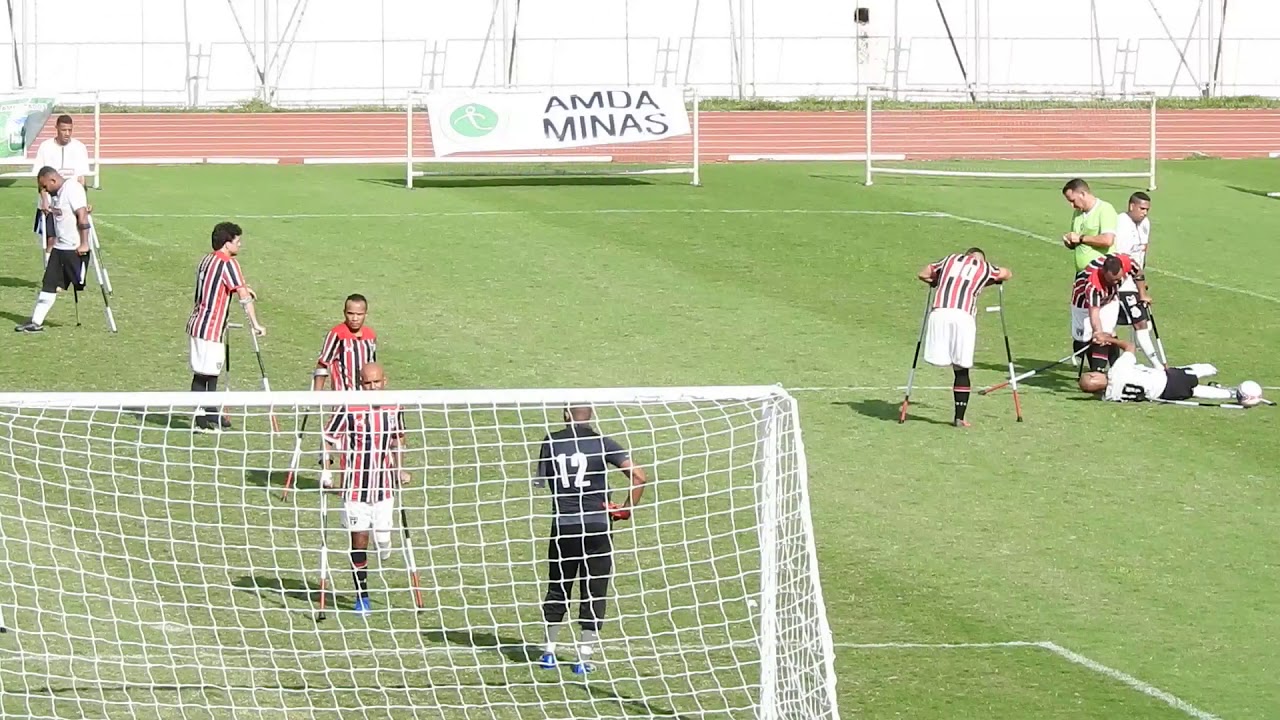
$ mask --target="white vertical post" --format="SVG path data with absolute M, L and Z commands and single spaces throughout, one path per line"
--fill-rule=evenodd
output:
M 94 189 L 101 189 L 101 121 L 100 98 L 100 91 L 95 91 L 94 118 Z
M 410 91 L 406 103 L 406 188 L 412 189 L 413 185 L 413 114 L 414 92 Z
M 864 162 L 865 172 L 865 176 L 864 185 L 869 186 L 873 185 L 872 172 L 872 138 L 873 88 L 868 87 L 866 90 L 865 113 L 865 158 Z
M 700 104 L 699 95 L 696 87 L 692 87 L 692 93 L 693 113 L 692 124 L 693 136 L 692 140 L 693 144 L 693 175 L 691 184 L 695 186 L 701 186 L 700 177 Z
M 776 398 L 768 398 L 761 410 L 761 436 L 759 441 L 762 447 L 758 477 L 762 489 L 759 539 L 761 552 L 760 645 L 761 673 L 760 720 L 776 720 L 778 687 L 777 618 L 778 569 L 777 564 L 778 483 L 777 462 L 779 439 L 776 429 Z
M 1156 190 L 1157 137 L 1156 133 L 1157 119 L 1157 96 L 1153 93 L 1151 97 L 1149 121 L 1149 190 Z

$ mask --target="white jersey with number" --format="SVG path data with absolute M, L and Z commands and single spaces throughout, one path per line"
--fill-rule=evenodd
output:
M 87 206 L 86 192 L 80 183 L 72 179 L 63 180 L 62 186 L 56 195 L 50 197 L 50 207 L 55 210 L 56 241 L 54 245 L 55 249 L 74 250 L 80 247 L 80 236 L 76 211 Z
M 1108 384 L 1104 396 L 1105 400 L 1117 402 L 1128 402 L 1148 400 L 1154 401 L 1160 398 L 1166 387 L 1168 380 L 1165 370 L 1148 367 L 1139 364 L 1133 352 L 1123 352 L 1108 372 Z
M 1131 257 L 1136 268 L 1140 270 L 1145 266 L 1145 256 L 1148 248 L 1150 235 L 1150 219 L 1145 217 L 1141 223 L 1135 223 L 1127 213 L 1121 213 L 1117 220 L 1115 241 L 1110 252 L 1114 254 L 1125 254 Z

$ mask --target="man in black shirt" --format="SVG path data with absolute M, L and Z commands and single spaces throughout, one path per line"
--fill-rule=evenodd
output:
M 542 606 L 548 642 L 538 664 L 545 669 L 557 668 L 555 653 L 558 630 L 568 610 L 568 600 L 575 582 L 579 582 L 579 620 L 582 631 L 578 661 L 571 666 L 574 674 L 585 674 L 593 669 L 590 659 L 603 619 L 612 566 L 611 521 L 629 520 L 632 507 L 638 504 L 643 494 L 646 477 L 643 469 L 633 464 L 626 450 L 611 438 L 604 436 L 591 426 L 592 412 L 590 406 L 572 405 L 564 413 L 566 428 L 544 437 L 534 477 L 537 485 L 550 484 L 554 513 L 549 546 L 549 586 Z M 630 495 L 620 506 L 609 501 L 607 479 L 609 464 L 618 469 L 631 480 Z

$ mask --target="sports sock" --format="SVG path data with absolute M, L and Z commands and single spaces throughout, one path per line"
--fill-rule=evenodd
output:
M 391 555 L 392 550 L 391 545 L 391 531 L 377 531 L 375 534 L 375 544 L 379 552 L 379 560 L 387 560 Z
M 971 390 L 969 368 L 960 368 L 954 370 L 955 380 L 953 388 L 953 396 L 956 420 L 963 420 L 966 412 Z
M 202 392 L 206 390 L 205 376 L 197 374 L 193 374 L 191 385 L 191 392 Z
M 1105 372 L 1109 355 L 1106 346 L 1091 345 L 1090 349 L 1087 354 L 1088 358 L 1089 370 L 1096 372 Z
M 357 591 L 358 597 L 365 598 L 369 597 L 367 582 L 368 575 L 367 566 L 367 553 L 363 550 L 354 550 L 350 552 L 353 570 L 353 576 Z
M 598 639 L 598 632 L 591 630 L 583 630 L 578 650 L 579 658 L 581 662 L 588 662 L 594 652 L 594 646 Z
M 545 652 L 550 653 L 554 653 L 557 645 L 557 640 L 561 625 L 560 623 L 547 623 L 545 631 L 546 637 Z
M 1136 342 L 1153 366 L 1163 366 L 1164 362 L 1157 354 L 1152 338 L 1150 328 L 1134 329 L 1134 334 Z
M 1107 347 L 1108 364 L 1114 365 L 1121 353 L 1121 348 L 1115 345 L 1111 345 Z
M 1217 400 L 1230 400 L 1235 399 L 1234 389 L 1215 386 L 1203 385 L 1198 385 L 1192 389 L 1192 396 L 1200 399 Z
M 36 303 L 31 316 L 31 322 L 36 325 L 43 325 L 44 321 L 49 313 L 57 298 L 56 293 L 50 293 L 41 291 L 38 296 Z

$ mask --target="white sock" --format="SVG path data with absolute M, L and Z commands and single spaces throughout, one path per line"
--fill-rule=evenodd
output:
M 1152 339 L 1150 328 L 1134 329 L 1134 335 L 1137 343 L 1144 354 L 1153 365 L 1158 367 L 1163 366 L 1164 362 L 1158 355 Z
M 391 543 L 391 535 L 390 531 L 375 531 L 375 543 L 378 550 L 380 559 L 385 560 L 389 558 L 392 552 Z
M 557 644 L 556 640 L 561 626 L 559 623 L 548 623 L 546 626 L 546 636 L 547 640 L 544 648 L 546 653 L 554 654 Z
M 36 325 L 42 325 L 55 302 L 57 297 L 55 293 L 47 293 L 43 291 L 39 293 L 30 321 Z
M 598 635 L 595 631 L 583 630 L 578 649 L 579 660 L 584 663 L 589 662 L 594 652 L 594 644 L 598 639 Z
M 1220 387 L 1206 386 L 1197 386 L 1192 391 L 1193 397 L 1209 400 L 1229 400 L 1234 399 L 1234 393 L 1232 389 Z

